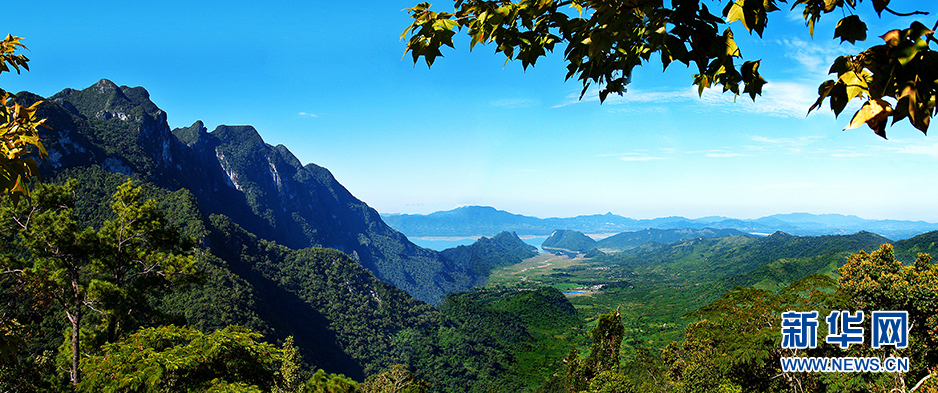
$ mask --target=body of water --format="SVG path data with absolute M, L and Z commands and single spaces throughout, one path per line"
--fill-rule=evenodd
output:
M 475 237 L 419 237 L 409 238 L 410 241 L 421 247 L 439 251 L 449 248 L 454 248 L 463 245 L 470 245 L 480 238 L 477 236 Z M 521 236 L 523 241 L 538 248 L 538 252 L 545 252 L 539 247 L 547 237 Z

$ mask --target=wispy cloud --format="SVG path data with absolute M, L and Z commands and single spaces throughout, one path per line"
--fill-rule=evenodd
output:
M 651 155 L 647 153 L 641 152 L 633 152 L 629 153 L 603 154 L 599 155 L 599 157 L 613 157 L 623 161 L 632 162 L 642 162 L 660 160 L 666 159 L 665 157 L 658 155 Z
M 492 101 L 488 104 L 495 107 L 510 108 L 524 108 L 531 107 L 540 106 L 541 104 L 540 100 L 536 99 L 526 98 L 506 98 Z
M 817 99 L 817 88 L 822 81 L 828 79 L 828 68 L 838 56 L 856 51 L 850 44 L 840 45 L 833 41 L 825 40 L 821 44 L 797 38 L 774 40 L 772 44 L 778 46 L 780 51 L 793 61 L 788 72 L 796 76 L 786 80 L 781 76 L 770 77 L 761 94 L 754 102 L 745 94 L 736 97 L 731 93 L 723 93 L 720 87 L 705 89 L 702 97 L 698 95 L 697 87 L 690 85 L 686 87 L 668 89 L 648 90 L 629 88 L 623 96 L 609 95 L 604 103 L 610 111 L 632 113 L 650 110 L 652 105 L 665 105 L 677 103 L 686 103 L 710 110 L 715 108 L 722 111 L 740 113 L 753 113 L 778 117 L 803 118 L 808 115 L 808 109 Z M 599 101 L 598 88 L 592 86 L 580 100 L 580 89 L 575 89 L 552 108 L 559 108 L 579 103 Z M 821 110 L 817 112 L 829 116 L 833 114 L 829 111 Z
M 682 102 L 692 102 L 698 100 L 698 95 L 695 88 L 690 87 L 671 89 L 642 90 L 629 88 L 623 95 L 610 94 L 602 104 L 613 108 L 609 110 L 617 112 L 627 112 L 632 110 L 632 107 L 626 108 L 617 107 L 615 106 L 626 104 L 651 104 L 658 105 Z M 572 92 L 566 96 L 562 102 L 551 108 L 558 108 L 580 103 L 596 102 L 599 101 L 599 89 L 594 86 L 588 89 L 580 100 L 580 90 Z
M 725 151 L 713 151 L 705 153 L 705 156 L 709 158 L 730 158 L 746 156 L 745 154 Z
M 850 158 L 867 157 L 875 155 L 869 152 L 849 149 L 839 149 L 841 150 L 831 151 L 829 156 L 836 158 Z
M 830 66 L 837 57 L 852 52 L 856 52 L 854 46 L 847 43 L 841 44 L 831 40 L 805 41 L 799 38 L 780 39 L 775 42 L 784 47 L 785 57 L 795 60 L 802 68 L 796 71 L 805 71 L 811 75 L 827 75 Z
M 680 88 L 682 89 L 669 89 L 649 90 L 629 89 L 621 96 L 614 94 L 608 95 L 603 104 L 613 106 L 623 104 L 650 103 L 657 105 L 678 102 L 685 102 L 697 98 L 696 92 L 692 89 Z M 599 101 L 599 89 L 593 85 L 584 95 L 581 101 L 580 96 L 580 91 L 578 90 L 567 95 L 562 102 L 551 108 L 557 108 L 584 102 L 594 102 Z M 616 108 L 612 110 L 620 110 L 620 108 Z
M 892 139 L 891 141 L 900 145 L 900 146 L 888 148 L 896 153 L 903 154 L 918 155 L 927 156 L 933 158 L 938 158 L 938 143 L 922 143 L 922 140 L 910 139 L 900 139 L 902 140 Z
M 802 118 L 806 116 L 807 110 L 816 100 L 817 84 L 790 82 L 770 82 L 765 87 L 762 95 L 757 97 L 754 103 L 747 95 L 736 96 L 731 93 L 723 93 L 721 88 L 706 89 L 700 96 L 695 86 L 672 89 L 650 90 L 629 89 L 623 96 L 613 95 L 608 96 L 603 105 L 610 107 L 609 111 L 630 113 L 660 110 L 661 105 L 684 103 L 697 106 L 702 109 L 711 110 L 715 108 L 727 112 L 735 112 L 754 113 L 779 117 L 791 117 Z M 563 101 L 552 108 L 558 108 L 580 103 L 598 101 L 598 89 L 592 88 L 579 101 L 579 92 L 572 93 L 565 97 Z
M 792 182 L 788 183 L 780 183 L 768 184 L 760 186 L 752 187 L 752 189 L 757 190 L 769 190 L 792 189 L 811 189 L 825 187 L 825 186 L 817 183 L 807 182 Z
M 755 113 L 777 117 L 784 117 L 805 118 L 807 110 L 816 100 L 817 85 L 794 82 L 768 82 L 763 89 L 763 94 L 757 97 L 754 102 L 748 95 L 735 96 L 730 93 L 721 93 L 720 89 L 706 89 L 700 99 L 701 103 L 709 107 L 731 112 Z M 692 91 L 697 92 L 692 87 Z
M 803 14 L 796 12 L 785 12 L 783 14 L 787 20 L 795 22 L 795 21 L 799 21 L 804 22 L 805 20 Z
M 759 143 L 761 145 L 749 146 L 750 149 L 757 150 L 763 150 L 766 148 L 783 149 L 795 153 L 800 153 L 805 147 L 825 139 L 823 136 L 806 136 L 787 138 L 776 138 L 761 136 L 751 136 L 750 139 L 755 142 Z
M 641 162 L 659 160 L 665 159 L 662 157 L 643 155 L 626 155 L 620 157 L 619 156 L 620 160 L 630 162 Z
M 750 189 L 758 191 L 777 191 L 781 192 L 786 190 L 790 191 L 807 190 L 838 190 L 851 189 L 851 187 L 841 184 L 820 183 L 810 182 L 790 182 L 786 183 L 772 183 L 750 187 Z
M 298 115 L 306 117 L 306 116 L 315 118 L 319 116 L 318 115 L 313 113 L 301 112 L 299 112 Z

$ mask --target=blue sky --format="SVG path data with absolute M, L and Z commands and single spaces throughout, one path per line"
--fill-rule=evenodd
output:
M 406 44 L 398 37 L 410 21 L 404 10 L 417 0 L 376 2 L 194 1 L 99 1 L 89 4 L 36 1 L 7 21 L 8 32 L 25 38 L 32 72 L 0 75 L 0 86 L 11 91 L 28 90 L 47 97 L 65 88 L 83 89 L 105 77 L 120 85 L 147 87 L 153 101 L 168 113 L 170 127 L 185 127 L 201 119 L 210 130 L 221 124 L 253 124 L 268 143 L 285 145 L 303 162 L 327 167 L 352 193 L 383 213 L 427 213 L 473 204 L 541 217 L 559 217 L 610 212 L 636 218 L 682 215 L 693 218 L 712 215 L 746 218 L 793 212 L 856 214 L 864 218 L 938 221 L 938 183 L 933 180 L 938 161 L 938 138 L 925 136 L 904 122 L 887 130 L 890 140 L 882 140 L 866 128 L 842 131 L 859 104 L 852 104 L 838 120 L 827 109 L 805 116 L 832 59 L 860 49 L 830 39 L 838 15 L 827 15 L 810 38 L 799 11 L 772 14 L 763 39 L 747 34 L 739 23 L 732 25 L 744 57 L 762 60 L 761 73 L 769 82 L 757 102 L 709 91 L 700 98 L 691 84 L 693 71 L 675 63 L 665 73 L 654 60 L 635 73 L 627 94 L 600 105 L 593 94 L 578 102 L 579 83 L 563 81 L 565 70 L 560 50 L 524 72 L 519 62 L 507 63 L 488 46 L 468 51 L 468 39 L 458 38 L 456 50 L 446 48 L 431 70 L 402 56 Z M 868 47 L 890 28 L 910 25 L 912 18 L 876 17 L 868 0 L 858 10 L 870 27 Z M 931 11 L 922 21 L 931 26 L 938 17 L 938 6 L 932 2 L 892 1 L 892 9 Z M 439 1 L 434 8 L 445 11 L 447 2 Z

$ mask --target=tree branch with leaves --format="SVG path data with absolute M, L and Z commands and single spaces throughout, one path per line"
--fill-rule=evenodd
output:
M 675 61 L 694 68 L 693 83 L 701 95 L 706 88 L 719 87 L 736 95 L 747 94 L 755 101 L 766 83 L 759 71 L 761 60 L 744 60 L 734 39 L 733 22 L 739 21 L 746 30 L 762 37 L 770 14 L 782 11 L 777 5 L 787 0 L 724 0 L 711 2 L 722 6 L 722 12 L 715 14 L 701 0 L 674 0 L 667 5 L 660 0 L 455 0 L 453 12 L 434 12 L 426 1 L 408 9 L 412 22 L 400 36 L 408 41 L 405 54 L 410 53 L 415 63 L 422 57 L 430 67 L 441 54 L 441 46 L 454 47 L 453 36 L 464 28 L 471 39 L 470 50 L 478 43 L 491 44 L 509 61 L 520 60 L 525 69 L 561 44 L 567 67 L 566 79 L 577 78 L 582 84 L 580 100 L 593 85 L 597 88 L 600 101 L 604 102 L 610 93 L 624 94 L 634 69 L 658 57 L 666 70 Z M 853 56 L 840 56 L 829 71 L 838 78 L 820 85 L 817 101 L 807 112 L 815 110 L 829 97 L 832 111 L 839 115 L 851 100 L 860 99 L 864 103 L 848 125 L 848 129 L 865 124 L 885 138 L 885 125 L 907 119 L 917 129 L 926 133 L 930 119 L 936 114 L 936 81 L 938 77 L 938 57 L 929 45 L 935 41 L 934 28 L 928 29 L 922 22 L 914 21 L 908 28 L 891 30 L 880 37 L 886 42 Z M 862 0 L 793 0 L 790 11 L 800 7 L 807 27 L 813 37 L 815 25 L 823 15 L 838 11 L 846 15 L 837 24 L 833 38 L 854 43 L 867 40 L 867 26 L 854 11 Z M 928 15 L 923 11 L 898 12 L 889 8 L 890 0 L 869 0 L 878 16 L 885 12 L 904 17 Z
M 35 147 L 41 160 L 47 156 L 38 133 L 38 127 L 46 127 L 44 120 L 36 118 L 36 111 L 41 100 L 28 107 L 22 106 L 15 102 L 14 96 L 0 89 L 0 193 L 10 195 L 15 204 L 21 196 L 29 196 L 28 183 L 31 177 L 38 175 L 38 163 L 30 155 Z M 28 71 L 28 58 L 24 55 L 15 53 L 19 49 L 27 49 L 20 42 L 21 38 L 8 35 L 0 44 L 0 73 L 9 72 L 11 66 L 19 73 L 21 68 Z

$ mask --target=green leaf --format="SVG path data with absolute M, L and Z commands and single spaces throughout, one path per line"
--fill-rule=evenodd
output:
M 841 43 L 848 40 L 851 44 L 855 44 L 858 41 L 865 41 L 867 37 L 867 25 L 856 15 L 851 15 L 842 19 L 837 23 L 834 34 L 834 38 L 841 38 Z
M 901 65 L 905 66 L 910 62 L 922 51 L 927 51 L 929 48 L 928 42 L 924 39 L 918 39 L 914 44 L 900 50 L 897 59 Z
M 907 39 L 914 41 L 920 39 L 924 35 L 933 33 L 934 31 L 928 28 L 924 25 L 918 21 L 914 21 L 910 26 L 910 28 L 903 32 L 903 37 Z

